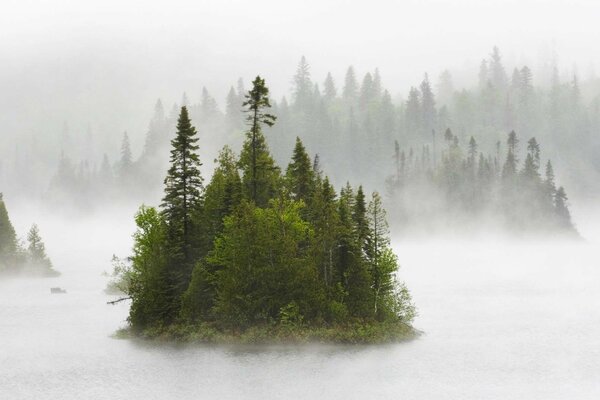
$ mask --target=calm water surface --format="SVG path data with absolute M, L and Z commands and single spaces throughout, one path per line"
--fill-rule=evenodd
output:
M 125 256 L 132 227 L 128 221 L 100 228 L 86 223 L 58 224 L 46 223 L 48 249 L 63 276 L 44 280 L 12 280 L 0 282 L 0 399 L 447 399 L 600 399 L 600 248 L 592 241 L 585 244 L 502 245 L 491 242 L 469 242 L 395 243 L 402 265 L 401 275 L 411 289 L 420 313 L 414 325 L 426 333 L 415 341 L 392 345 L 357 347 L 337 346 L 265 347 L 153 346 L 146 343 L 110 338 L 116 329 L 124 325 L 128 304 L 108 306 L 101 271 L 106 270 L 113 251 Z M 66 287 L 67 295 L 50 295 L 50 286 Z

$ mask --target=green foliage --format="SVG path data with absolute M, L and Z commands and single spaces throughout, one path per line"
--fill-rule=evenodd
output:
M 266 206 L 268 200 L 274 196 L 278 183 L 279 170 L 270 154 L 262 132 L 261 125 L 272 126 L 277 118 L 273 115 L 265 112 L 264 110 L 270 108 L 269 91 L 263 79 L 257 76 L 253 82 L 253 87 L 246 96 L 246 100 L 243 104 L 248 114 L 246 120 L 250 127 L 240 158 L 240 166 L 243 171 L 243 182 L 248 198 L 260 206 Z
M 176 286 L 178 277 L 168 268 L 169 250 L 167 235 L 167 227 L 163 216 L 155 208 L 142 206 L 135 217 L 137 229 L 133 236 L 134 241 L 133 252 L 131 259 L 130 283 L 127 294 L 132 298 L 129 320 L 134 328 L 139 329 L 158 324 L 168 323 L 174 320 L 178 309 L 178 302 Z
M 18 247 L 16 235 L 15 231 L 9 218 L 8 212 L 1 193 L 0 194 L 0 271 L 16 267 L 14 264 L 16 261 Z
M 197 143 L 198 139 L 196 130 L 191 124 L 187 108 L 183 106 L 179 115 L 176 137 L 171 141 L 171 165 L 164 181 L 165 185 L 165 194 L 160 208 L 166 225 L 169 251 L 168 260 L 171 276 L 177 283 L 177 291 L 181 294 L 187 287 L 191 278 L 191 273 L 195 258 L 199 251 L 199 244 L 197 228 L 192 217 L 194 213 L 200 210 L 202 203 L 203 179 L 200 173 L 201 164 L 197 153 L 198 147 Z
M 129 319 L 134 330 L 148 336 L 193 337 L 211 341 L 227 332 L 240 332 L 241 337 L 260 342 L 271 335 L 286 337 L 344 337 L 344 341 L 362 340 L 382 333 L 385 326 L 392 330 L 409 321 L 415 313 L 407 291 L 396 291 L 397 259 L 389 247 L 389 233 L 380 197 L 376 192 L 368 206 L 361 186 L 356 193 L 349 184 L 337 195 L 327 176 L 321 176 L 316 159 L 314 167 L 301 141 L 297 139 L 293 155 L 284 178 L 270 155 L 261 128 L 262 124 L 270 126 L 275 120 L 263 110 L 269 107 L 268 92 L 263 80 L 257 76 L 244 104 L 249 114 L 250 129 L 239 158 L 227 147 L 221 150 L 213 176 L 205 189 L 201 184 L 195 132 L 183 107 L 176 137 L 172 142 L 171 161 L 161 213 L 153 208 L 142 207 L 136 216 L 137 227 L 131 264 L 120 269 L 119 276 L 126 277 L 126 292 L 133 299 Z M 297 84 L 303 85 L 309 73 L 300 69 Z M 187 277 L 184 270 L 190 263 L 195 266 Z M 372 91 L 378 92 L 378 81 L 374 79 Z M 362 339 L 348 339 L 348 333 Z M 305 88 L 298 95 L 307 96 Z
M 322 300 L 322 295 L 317 282 L 316 270 L 305 245 L 310 242 L 312 234 L 309 224 L 300 217 L 301 203 L 288 200 L 273 200 L 268 208 L 259 208 L 248 202 L 243 202 L 233 215 L 226 218 L 223 235 L 216 240 L 214 250 L 208 261 L 219 268 L 217 282 L 218 280 L 217 312 L 224 322 L 243 326 L 277 319 L 282 308 L 295 301 L 302 315 L 310 319 L 317 314 L 319 304 Z

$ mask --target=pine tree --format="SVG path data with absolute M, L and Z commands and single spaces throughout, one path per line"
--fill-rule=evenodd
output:
M 292 197 L 295 201 L 303 200 L 307 204 L 309 203 L 314 189 L 315 179 L 314 172 L 311 165 L 311 161 L 301 140 L 297 137 L 291 163 L 287 167 L 286 177 Z
M 180 284 L 179 290 L 184 291 L 190 280 L 193 260 L 198 251 L 198 242 L 192 215 L 202 207 L 203 179 L 200 172 L 201 163 L 197 151 L 199 147 L 196 129 L 192 125 L 188 113 L 187 107 L 183 106 L 178 119 L 176 136 L 171 142 L 170 168 L 164 181 L 165 187 L 165 194 L 161 205 L 162 213 L 168 228 L 168 238 L 171 256 L 170 265 L 173 273 Z
M 253 88 L 246 96 L 246 100 L 243 104 L 248 114 L 246 119 L 250 128 L 247 133 L 247 137 L 240 158 L 240 165 L 243 171 L 243 182 L 250 200 L 260 207 L 266 206 L 269 199 L 273 197 L 278 182 L 279 172 L 269 152 L 262 130 L 261 125 L 273 126 L 277 117 L 263 111 L 271 107 L 269 99 L 269 90 L 266 86 L 264 79 L 257 76 L 253 83 Z

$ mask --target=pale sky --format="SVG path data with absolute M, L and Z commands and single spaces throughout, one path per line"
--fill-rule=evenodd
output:
M 600 62 L 598 47 L 600 2 L 588 0 L 555 1 L 513 0 L 506 1 L 464 0 L 376 1 L 310 0 L 296 1 L 159 1 L 3 0 L 0 22 L 0 130 L 32 129 L 47 118 L 55 124 L 63 120 L 87 121 L 114 129 L 99 113 L 129 115 L 123 123 L 134 130 L 145 128 L 153 102 L 161 96 L 169 107 L 185 90 L 192 101 L 198 100 L 203 85 L 221 102 L 232 84 L 241 76 L 248 82 L 256 74 L 264 75 L 276 98 L 288 92 L 296 65 L 301 55 L 307 56 L 315 80 L 321 82 L 330 70 L 340 86 L 348 64 L 354 65 L 360 78 L 367 71 L 379 67 L 385 85 L 396 95 L 405 93 L 410 85 L 417 85 L 426 71 L 435 79 L 443 68 L 473 70 L 495 45 L 499 45 L 508 66 L 527 63 L 535 70 L 541 56 L 548 57 L 555 51 L 562 68 L 585 75 Z M 22 114 L 36 121 L 30 127 Z

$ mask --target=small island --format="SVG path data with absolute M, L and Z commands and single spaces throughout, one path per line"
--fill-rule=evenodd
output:
M 25 276 L 52 277 L 60 275 L 53 267 L 51 262 L 45 251 L 45 246 L 40 235 L 37 224 L 33 224 L 27 235 L 27 247 L 23 246 L 17 236 L 9 217 L 2 193 L 0 193 L 0 275 L 5 276 Z
M 170 165 L 165 181 L 164 197 L 159 208 L 142 206 L 136 215 L 133 253 L 128 264 L 119 264 L 119 279 L 126 296 L 113 302 L 130 299 L 129 326 L 119 333 L 144 338 L 219 343 L 325 342 L 346 343 L 371 343 L 395 341 L 414 337 L 418 332 L 410 325 L 416 313 L 408 288 L 397 279 L 398 261 L 390 246 L 389 230 L 380 195 L 375 191 L 368 199 L 362 187 L 354 188 L 348 184 L 338 193 L 320 169 L 318 155 L 311 160 L 301 140 L 297 138 L 291 161 L 284 173 L 271 156 L 262 129 L 274 125 L 276 117 L 270 114 L 269 91 L 262 78 L 256 77 L 243 105 L 247 115 L 248 131 L 239 157 L 227 146 L 220 153 L 210 182 L 205 186 L 200 170 L 198 138 L 185 106 L 181 108 L 171 150 Z

